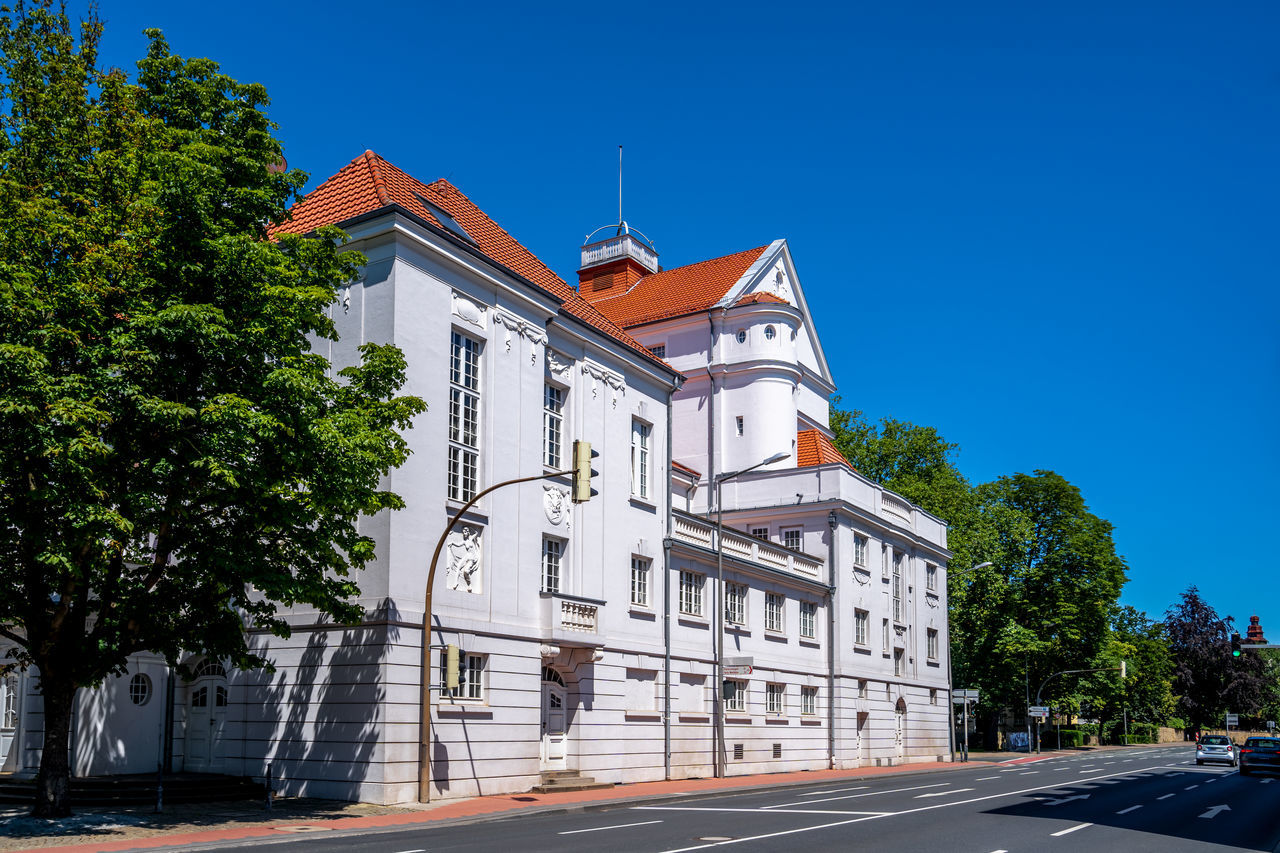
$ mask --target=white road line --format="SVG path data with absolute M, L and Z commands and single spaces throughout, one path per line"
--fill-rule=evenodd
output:
M 914 798 L 927 798 L 951 795 L 951 794 L 972 791 L 976 789 L 970 788 L 966 788 L 962 789 L 957 789 L 941 792 L 935 792 L 918 795 Z
M 1191 785 L 1184 788 L 1184 791 L 1188 791 L 1198 787 L 1200 786 L 1196 783 L 1195 785 Z
M 1019 774 L 1020 775 L 1030 775 L 1038 773 L 1040 771 L 1026 771 Z
M 994 779 L 998 779 L 998 776 L 990 776 L 986 777 L 980 777 L 974 781 L 984 781 Z
M 1156 798 L 1158 801 L 1167 799 L 1177 795 L 1174 793 L 1169 793 Z
M 1126 763 L 1134 761 L 1135 759 L 1130 758 L 1128 759 L 1123 759 L 1122 763 Z
M 1138 809 L 1142 808 L 1142 805 L 1135 805 L 1116 812 L 1117 815 L 1121 815 L 1129 813 Z
M 1102 772 L 1106 772 L 1104 768 L 1096 768 L 1089 770 L 1081 770 L 1080 773 L 1082 774 Z
M 895 793 L 949 786 L 951 783 L 938 783 L 897 789 L 891 789 L 880 791 L 871 791 L 867 793 L 850 795 L 839 797 L 830 797 L 825 799 L 773 805 L 761 807 L 767 809 L 782 809 L 797 806 L 806 806 L 816 803 L 866 797 L 890 793 Z
M 414 850 L 399 851 L 396 853 L 427 853 L 426 849 L 412 849 Z
M 858 787 L 853 787 L 810 792 L 798 794 L 798 796 L 815 796 L 849 791 L 864 790 L 870 786 L 856 786 Z
M 641 822 L 584 829 L 558 832 L 557 835 L 564 835 L 585 833 L 625 828 L 655 824 L 664 822 L 661 820 L 654 820 Z M 413 851 L 413 853 L 425 853 L 425 851 Z
M 1093 825 L 1092 823 L 1083 823 L 1051 834 L 1052 837 L 1059 837 Z
M 661 806 L 635 806 L 632 810 L 652 810 L 694 812 L 752 813 L 771 814 L 817 814 L 840 815 L 880 816 L 895 814 L 891 812 L 840 810 L 788 809 L 777 809 L 765 807 L 755 808 Z
M 891 812 L 867 815 L 830 823 L 734 839 L 667 850 L 661 853 L 683 853 L 715 847 L 768 839 L 813 831 L 825 830 L 888 817 L 893 817 L 1018 795 L 1060 787 L 1056 784 L 1046 784 L 1026 789 L 989 795 L 951 802 L 922 806 L 897 812 Z M 648 806 L 632 806 L 631 810 L 657 810 L 672 809 L 679 810 L 680 807 Z M 716 809 L 701 809 L 705 811 L 713 811 Z M 1113 775 L 1126 775 L 1121 772 Z
M 1104 765 L 1112 765 L 1116 763 L 1115 761 L 1111 761 L 1107 762 L 1104 762 Z
M 994 850 L 996 851 L 991 851 L 991 853 L 1008 853 L 1008 851 L 1004 850 Z

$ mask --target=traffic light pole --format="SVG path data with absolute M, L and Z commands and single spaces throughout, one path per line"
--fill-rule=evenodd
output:
M 506 486 L 565 476 L 574 477 L 575 502 L 579 502 L 579 457 L 585 458 L 588 497 L 590 492 L 590 463 L 593 454 L 588 443 L 574 441 L 574 468 L 504 481 L 491 486 L 478 493 L 455 512 L 436 543 L 429 566 L 424 595 L 421 673 L 419 777 L 419 802 L 430 802 L 431 692 L 431 638 L 432 595 L 438 559 L 448 537 L 464 514 L 485 496 Z M 580 445 L 585 446 L 585 455 L 579 449 Z

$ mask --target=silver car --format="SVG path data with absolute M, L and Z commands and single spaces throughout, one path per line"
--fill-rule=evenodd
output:
M 1233 767 L 1237 766 L 1238 756 L 1236 749 L 1228 737 L 1221 735 L 1206 735 L 1201 737 L 1197 744 L 1196 757 L 1196 765 L 1203 765 L 1206 761 L 1223 762 Z

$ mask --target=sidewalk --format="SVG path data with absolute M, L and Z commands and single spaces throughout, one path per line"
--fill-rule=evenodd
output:
M 1030 756 L 1012 753 L 972 754 L 970 763 L 925 763 L 843 770 L 825 770 L 705 779 L 635 783 L 604 790 L 547 794 L 509 794 L 408 805 L 386 806 L 307 799 L 279 799 L 271 813 L 260 803 L 230 803 L 170 806 L 159 816 L 146 809 L 86 810 L 75 817 L 51 823 L 18 816 L 0 823 L 0 851 L 122 851 L 156 849 L 242 840 L 280 838 L 287 834 L 344 832 L 441 823 L 462 823 L 523 813 L 542 813 L 686 796 L 693 793 L 736 792 L 883 776 L 946 772 L 966 768 L 981 760 L 1016 765 L 1079 752 L 1066 750 Z M 1099 751 L 1133 747 L 1096 747 Z

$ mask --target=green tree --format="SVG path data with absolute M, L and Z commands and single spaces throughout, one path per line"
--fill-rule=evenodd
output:
M 93 18 L 76 28 L 46 0 L 7 11 L 0 21 L 0 223 L 0 582 L 0 634 L 13 643 L 14 664 L 38 666 L 46 729 L 34 814 L 51 817 L 69 814 L 67 741 L 75 691 L 124 671 L 129 654 L 153 650 L 176 666 L 185 653 L 212 654 L 244 669 L 268 664 L 247 645 L 245 628 L 289 633 L 278 607 L 302 604 L 346 622 L 361 618 L 351 573 L 373 558 L 373 541 L 357 532 L 358 516 L 402 506 L 379 482 L 409 452 L 400 434 L 424 407 L 418 399 L 397 396 L 406 365 L 395 347 L 365 345 L 361 364 L 333 374 L 307 340 L 336 336 L 325 311 L 363 259 L 341 249 L 342 233 L 331 229 L 315 239 L 267 238 L 306 180 L 298 171 L 284 171 L 264 88 L 232 81 L 211 60 L 177 58 L 155 30 L 135 82 L 95 67 L 102 25 Z
M 1092 667 L 1108 671 L 1087 674 L 1081 678 L 1079 689 L 1079 707 L 1084 714 L 1104 721 L 1117 720 L 1126 715 L 1130 721 L 1165 725 L 1173 712 L 1174 700 L 1171 688 L 1174 665 L 1168 637 L 1163 624 L 1152 620 L 1143 612 L 1129 606 L 1121 606 L 1114 609 L 1106 644 L 1092 662 Z M 1114 670 L 1122 660 L 1126 662 L 1127 673 L 1123 683 Z
M 1177 713 L 1194 729 L 1223 726 L 1223 715 L 1229 711 L 1252 717 L 1260 712 L 1267 697 L 1267 662 L 1253 651 L 1238 658 L 1231 657 L 1230 635 L 1233 631 L 1231 616 L 1224 619 L 1201 597 L 1196 587 L 1192 586 L 1182 594 L 1180 601 L 1167 611 L 1165 621 L 1175 664 L 1173 689 L 1177 697 Z

